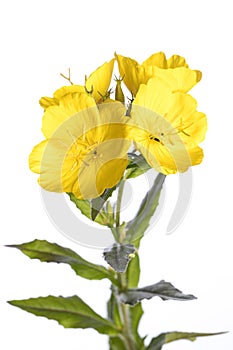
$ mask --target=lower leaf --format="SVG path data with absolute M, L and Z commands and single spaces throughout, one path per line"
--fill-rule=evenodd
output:
M 37 316 L 41 316 L 58 321 L 58 323 L 62 325 L 66 328 L 92 328 L 100 333 L 109 335 L 113 336 L 119 333 L 117 326 L 112 322 L 104 318 L 99 315 L 85 303 L 82 299 L 77 296 L 73 296 L 65 298 L 63 297 L 47 296 L 49 297 L 45 297 L 33 298 L 25 300 L 19 300 L 9 301 L 8 303 L 14 306 L 16 306 Z
M 140 321 L 143 314 L 143 310 L 141 304 L 142 303 L 139 303 L 132 307 L 130 307 L 129 314 L 130 312 L 131 327 L 132 335 L 137 345 L 138 349 L 142 350 L 143 348 L 144 350 L 144 342 L 143 340 L 138 333 L 138 326 Z
M 173 341 L 184 339 L 192 341 L 195 341 L 197 337 L 201 337 L 217 335 L 223 334 L 226 332 L 210 333 L 196 333 L 178 332 L 170 332 L 166 333 L 163 333 L 156 337 L 152 339 L 150 343 L 147 347 L 146 350 L 161 350 L 163 345 L 169 343 Z
M 110 346 L 109 350 L 127 350 L 124 344 L 124 342 L 120 339 L 122 338 L 116 337 L 110 337 L 109 342 L 109 346 Z

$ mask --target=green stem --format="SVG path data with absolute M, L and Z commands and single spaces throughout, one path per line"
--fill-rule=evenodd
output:
M 129 306 L 125 304 L 118 301 L 118 309 L 119 309 L 122 322 L 123 325 L 122 338 L 125 344 L 127 350 L 136 350 L 136 346 L 134 340 L 131 335 L 131 321 L 129 311 Z M 118 280 L 120 287 L 119 286 L 120 291 L 125 291 L 127 288 L 127 281 L 126 274 L 124 273 L 118 273 Z
M 124 343 L 127 350 L 137 350 L 134 340 L 131 334 L 131 321 L 129 311 L 129 306 L 125 304 L 120 302 L 116 295 L 116 299 L 118 306 L 119 313 L 123 327 L 121 337 Z M 120 218 L 122 201 L 124 186 L 127 179 L 122 179 L 119 186 L 117 200 L 116 205 L 115 226 L 112 231 L 114 231 L 113 234 L 116 241 L 120 243 L 124 240 L 124 230 L 122 227 L 122 233 L 120 228 L 121 222 Z M 121 292 L 127 290 L 127 273 L 117 273 L 118 283 L 118 290 Z
M 130 329 L 131 329 L 129 313 L 129 306 L 122 303 L 121 306 L 121 310 L 122 318 L 124 322 L 124 331 L 123 329 L 124 342 L 127 347 L 127 350 L 136 350 L 135 344 L 133 338 L 132 338 Z
M 116 219 L 115 224 L 116 222 L 116 227 L 119 227 L 120 225 L 120 215 L 122 199 L 123 193 L 125 182 L 126 180 L 123 179 L 120 184 L 119 187 L 117 200 L 116 207 Z

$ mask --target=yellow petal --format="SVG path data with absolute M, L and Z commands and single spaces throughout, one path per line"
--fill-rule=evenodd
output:
M 179 68 L 171 69 L 162 69 L 158 68 L 156 70 L 154 67 L 154 75 L 165 81 L 169 84 L 171 91 L 176 92 L 174 91 L 186 92 L 190 90 L 193 86 L 195 86 L 199 78 L 197 71 L 192 70 L 188 68 L 182 67 L 177 67 Z
M 119 71 L 124 83 L 133 96 L 135 96 L 138 90 L 141 83 L 145 83 L 145 75 L 143 67 L 139 65 L 137 61 L 130 58 L 115 54 L 116 59 L 117 59 Z
M 90 151 L 84 158 L 81 165 L 78 175 L 78 180 L 71 191 L 75 194 L 79 192 L 84 199 L 97 197 L 103 193 L 106 188 L 110 188 L 117 184 L 120 180 L 125 170 L 128 163 L 126 154 L 129 147 L 129 141 L 122 139 L 114 139 L 103 142 L 96 147 L 94 151 Z
M 53 98 L 49 97 L 42 97 L 39 101 L 39 103 L 43 109 L 44 107 L 45 111 L 48 107 L 56 105 L 60 102 L 59 101 Z
M 136 142 L 135 143 L 136 148 L 140 151 L 147 161 L 149 165 L 157 171 L 162 173 L 166 175 L 171 174 L 178 172 L 183 172 L 187 171 L 190 166 L 200 164 L 203 158 L 203 153 L 201 148 L 197 147 L 190 148 L 180 142 L 176 144 L 167 146 L 159 142 L 154 141 L 148 140 L 140 143 Z
M 167 61 L 167 68 L 171 68 L 184 67 L 188 67 L 188 63 L 187 65 L 185 58 L 181 56 L 177 55 L 172 55 Z
M 85 93 L 76 93 L 72 94 L 68 94 L 61 98 L 58 106 L 52 106 L 47 109 L 43 117 L 42 126 L 42 132 L 46 138 L 50 138 L 61 125 L 70 118 L 79 112 L 87 109 L 96 107 L 94 99 Z
M 45 149 L 47 145 L 47 141 L 42 141 L 42 142 L 35 146 L 29 156 L 29 166 L 32 172 L 39 174 L 41 170 L 41 162 L 43 155 Z
M 172 92 L 170 88 L 169 84 L 166 80 L 162 80 L 157 78 L 151 78 L 145 86 L 145 84 L 141 84 L 140 88 L 133 102 L 133 105 L 138 105 L 147 109 L 150 109 L 161 115 L 162 115 L 166 114 L 169 109 L 168 97 L 173 93 Z
M 109 87 L 111 81 L 114 63 L 115 59 L 110 60 L 112 61 L 106 62 L 95 70 L 86 80 L 85 85 L 87 91 L 91 93 L 92 91 L 92 95 L 95 100 L 98 101 L 107 94 Z
M 141 64 L 144 66 L 155 66 L 161 68 L 167 68 L 167 62 L 165 54 L 163 52 L 160 52 L 153 54 Z
M 72 85 L 68 86 L 64 86 L 60 88 L 54 92 L 53 97 L 58 100 L 59 100 L 63 97 L 68 94 L 75 93 L 85 92 L 85 90 L 84 86 L 76 85 Z
M 64 86 L 55 91 L 53 95 L 53 98 L 49 97 L 42 97 L 39 102 L 42 107 L 46 110 L 48 107 L 53 106 L 59 105 L 59 100 L 67 94 L 77 92 L 85 92 L 85 90 L 83 86 L 77 85 L 73 85 L 69 86 Z
M 51 139 L 53 140 L 46 140 L 35 146 L 30 155 L 29 160 L 29 165 L 32 171 L 40 174 L 39 180 L 39 184 L 45 189 L 49 191 L 58 192 L 63 192 L 62 177 L 62 164 L 67 150 L 65 146 L 57 140 Z
M 202 148 L 201 148 L 197 146 L 196 146 L 192 148 L 188 148 L 188 150 L 190 157 L 192 165 L 192 166 L 197 165 L 199 165 L 202 161 L 204 156 Z
M 176 130 L 179 135 L 186 144 L 196 145 L 204 140 L 207 129 L 207 120 L 205 114 L 197 111 L 197 103 L 195 99 L 191 96 L 187 94 L 181 93 L 175 93 L 170 96 L 169 101 L 169 109 L 164 117 L 171 125 L 174 131 Z
M 196 111 L 197 103 L 193 97 L 187 94 L 179 92 L 174 93 L 170 93 L 165 81 L 161 81 L 155 78 L 149 80 L 148 85 L 141 85 L 138 93 L 132 105 L 131 117 L 131 121 L 140 126 L 151 131 L 153 133 L 159 133 L 165 135 L 161 138 L 160 134 L 158 136 L 165 144 L 169 138 L 172 142 L 173 135 L 177 133 L 182 140 L 187 144 L 196 145 L 204 139 L 207 128 L 207 122 L 205 114 Z

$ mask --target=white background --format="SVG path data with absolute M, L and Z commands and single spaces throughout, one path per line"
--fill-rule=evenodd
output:
M 175 53 L 185 57 L 192 68 L 203 71 L 203 79 L 193 92 L 199 103 L 199 109 L 208 115 L 209 129 L 203 147 L 205 151 L 204 163 L 193 169 L 194 183 L 192 201 L 184 221 L 172 235 L 165 235 L 167 223 L 176 193 L 176 177 L 168 179 L 166 184 L 167 198 L 162 216 L 157 225 L 145 238 L 141 247 L 141 264 L 142 268 L 141 285 L 152 284 L 164 278 L 183 291 L 197 295 L 199 300 L 188 302 L 163 302 L 156 298 L 144 302 L 145 313 L 140 330 L 142 335 L 154 336 L 161 332 L 174 330 L 206 332 L 231 331 L 226 335 L 200 339 L 195 342 L 181 341 L 165 346 L 169 350 L 229 350 L 233 349 L 232 250 L 232 141 L 233 135 L 232 114 L 232 60 L 232 14 L 230 1 L 189 1 L 185 0 L 155 1 L 58 1 L 10 1 L 1 3 L 0 15 L 1 37 L 0 75 L 1 101 L 1 200 L 2 204 L 0 257 L 1 281 L 0 295 L 1 303 L 0 319 L 1 325 L 0 347 L 6 350 L 21 349 L 27 350 L 56 349 L 107 349 L 107 338 L 92 330 L 67 330 L 52 321 L 32 315 L 7 304 L 7 300 L 50 295 L 72 295 L 76 293 L 92 306 L 99 314 L 105 315 L 105 302 L 109 294 L 109 284 L 105 281 L 91 282 L 77 277 L 68 266 L 42 263 L 36 260 L 31 260 L 16 250 L 4 247 L 4 245 L 30 241 L 35 238 L 44 239 L 72 248 L 85 258 L 102 264 L 101 251 L 84 247 L 71 241 L 58 232 L 45 213 L 35 175 L 28 170 L 28 155 L 32 147 L 42 139 L 40 131 L 42 112 L 37 100 L 44 95 L 48 95 L 65 83 L 59 75 L 70 67 L 76 83 L 82 83 L 84 74 L 88 74 L 104 62 L 111 59 L 115 50 L 121 54 L 132 57 L 141 62 L 154 52 L 163 51 L 169 56 Z

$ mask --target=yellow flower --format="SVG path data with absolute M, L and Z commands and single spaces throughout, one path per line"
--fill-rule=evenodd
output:
M 189 95 L 181 92 L 172 92 L 169 85 L 170 84 L 156 78 L 151 78 L 146 85 L 142 84 L 133 103 L 131 113 L 130 124 L 132 128 L 131 135 L 135 143 L 136 148 L 143 154 L 149 165 L 158 171 L 167 174 L 186 171 L 190 166 L 199 164 L 203 158 L 203 150 L 197 145 L 204 139 L 207 126 L 206 115 L 196 110 L 197 106 L 196 100 Z
M 52 106 L 47 109 L 47 115 L 43 122 L 43 130 L 47 139 L 34 147 L 29 158 L 29 165 L 32 171 L 40 174 L 39 183 L 45 190 L 56 192 L 71 192 L 78 198 L 82 199 L 95 198 L 102 194 L 106 188 L 110 188 L 117 184 L 122 177 L 128 163 L 127 156 L 127 152 L 131 142 L 127 140 L 125 109 L 122 104 L 118 102 L 107 104 L 102 104 L 98 106 L 90 104 L 89 108 L 81 109 L 77 108 L 76 114 L 74 111 L 81 99 L 86 99 L 85 97 L 70 94 L 63 97 L 60 102 L 59 106 Z M 56 113 L 50 112 L 56 107 Z M 85 103 L 88 104 L 87 99 Z
M 85 77 L 85 86 L 77 85 L 63 86 L 63 87 L 55 91 L 53 97 L 42 97 L 39 102 L 42 107 L 46 110 L 49 106 L 58 105 L 61 98 L 68 94 L 75 93 L 85 92 L 92 96 L 98 104 L 103 101 L 102 100 L 109 97 L 108 91 L 112 76 L 113 69 L 115 58 L 110 61 L 105 63 L 99 67 L 92 73 L 91 73 L 89 77 Z
M 161 52 L 152 55 L 140 65 L 136 60 L 116 54 L 115 54 L 118 64 L 120 74 L 123 78 L 123 80 L 128 89 L 132 94 L 135 97 L 141 84 L 146 84 L 150 78 L 155 77 L 165 80 L 170 82 L 170 86 L 173 91 L 177 91 L 186 92 L 190 90 L 201 78 L 201 72 L 199 71 L 189 69 L 188 65 L 183 57 L 176 55 L 171 56 L 167 61 L 165 54 Z
M 72 93 L 66 94 L 59 98 L 58 105 L 52 105 L 46 109 L 42 121 L 42 132 L 46 138 L 50 138 L 54 133 L 59 126 L 60 126 L 68 119 L 73 115 L 79 112 L 88 108 L 95 107 L 96 105 L 95 100 L 90 96 L 84 92 L 78 92 L 76 93 Z
M 108 98 L 108 91 L 112 76 L 113 68 L 115 59 L 113 59 L 109 62 L 107 62 L 98 68 L 86 79 L 85 84 L 87 91 L 93 91 L 92 95 L 96 101 L 96 102 L 100 102 L 99 101 L 107 96 Z

